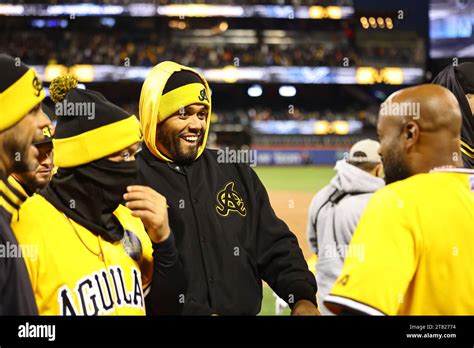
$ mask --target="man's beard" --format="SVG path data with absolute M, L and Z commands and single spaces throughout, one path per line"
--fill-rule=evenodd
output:
M 29 158 L 30 144 L 20 140 L 13 132 L 5 137 L 3 148 L 6 155 L 12 159 L 10 173 L 23 173 L 31 171 L 36 169 L 38 165 L 37 158 Z
M 392 146 L 389 151 L 383 156 L 383 163 L 385 175 L 385 181 L 387 185 L 397 181 L 403 180 L 411 176 L 409 168 L 404 158 L 401 154 L 397 154 L 393 149 L 394 149 Z
M 189 165 L 194 162 L 199 148 L 199 145 L 194 148 L 196 149 L 186 152 L 185 152 L 182 146 L 179 136 L 174 135 L 169 133 L 164 130 L 164 127 L 159 127 L 157 137 L 164 148 L 168 151 L 170 155 L 172 160 L 176 163 L 180 165 Z
M 19 180 L 22 184 L 22 186 L 26 187 L 28 192 L 29 190 L 31 194 L 43 189 L 47 186 L 50 180 L 47 179 L 41 180 L 36 177 L 36 171 L 31 171 L 23 173 L 21 173 L 17 171 L 17 176 L 16 174 L 17 180 Z

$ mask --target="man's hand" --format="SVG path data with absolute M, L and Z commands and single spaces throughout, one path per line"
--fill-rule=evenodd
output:
M 294 304 L 291 314 L 293 316 L 317 316 L 321 315 L 316 306 L 311 302 L 307 300 L 301 300 L 297 302 Z
M 158 243 L 167 239 L 170 234 L 170 229 L 168 221 L 168 215 L 166 198 L 149 187 L 137 185 L 127 187 L 127 193 L 123 194 L 126 201 L 126 206 L 132 211 L 132 215 L 141 219 L 150 238 L 153 243 Z

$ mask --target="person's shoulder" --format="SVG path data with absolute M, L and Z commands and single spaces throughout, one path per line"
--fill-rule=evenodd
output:
M 206 148 L 203 152 L 202 156 L 203 156 L 205 160 L 217 164 L 222 168 L 232 169 L 235 170 L 242 171 L 250 173 L 252 170 L 250 164 L 243 160 L 238 161 L 237 156 L 231 157 L 229 156 L 225 157 L 226 153 L 224 150 L 214 149 L 210 149 Z
M 10 175 L 7 179 L 9 184 L 15 189 L 25 196 L 28 197 L 28 195 L 27 193 L 16 177 L 14 175 Z
M 434 193 L 436 194 L 439 183 L 438 178 L 435 177 L 428 173 L 423 173 L 414 175 L 408 178 L 391 183 L 381 188 L 375 192 L 369 202 L 369 206 L 373 207 L 375 210 L 379 210 L 384 207 L 390 209 L 397 207 L 401 208 L 410 206 L 413 207 L 418 205 L 425 200 L 432 199 Z
M 327 202 L 330 196 L 330 193 L 334 191 L 334 188 L 329 184 L 328 184 L 315 193 L 311 201 L 311 206 L 315 207 L 325 203 L 326 202 Z
M 30 197 L 21 205 L 20 210 L 20 220 L 23 218 L 40 216 L 43 214 L 49 214 L 42 217 L 48 216 L 53 212 L 58 210 L 40 194 L 35 194 Z
M 217 161 L 219 150 L 217 149 L 211 149 L 207 148 L 203 151 L 202 155 L 204 158 L 216 160 Z
M 386 186 L 378 191 L 383 193 L 387 192 L 391 192 L 399 196 L 413 196 L 419 195 L 424 193 L 436 191 L 438 185 L 446 179 L 441 176 L 437 175 L 437 173 L 421 173 L 412 176 L 403 180 L 398 181 L 390 184 Z
M 141 146 L 140 150 L 135 154 L 135 156 L 140 169 L 141 168 L 146 165 L 149 166 L 158 166 L 161 164 L 165 164 L 166 162 L 161 160 L 152 153 L 148 148 L 144 142 Z
M 38 194 L 35 194 L 28 198 L 21 206 L 19 211 L 18 218 L 13 220 L 11 225 L 18 239 L 23 242 L 32 238 L 36 239 L 41 238 L 41 236 L 50 233 L 52 227 L 56 226 L 57 219 L 61 217 L 61 213 L 42 196 Z
M 358 210 L 362 209 L 363 210 L 374 194 L 374 192 L 370 192 L 366 193 L 352 194 L 348 194 L 342 199 L 341 199 L 338 205 L 342 210 Z

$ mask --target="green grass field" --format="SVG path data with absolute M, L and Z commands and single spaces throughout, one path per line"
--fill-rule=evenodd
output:
M 318 167 L 314 166 L 290 167 L 260 167 L 256 166 L 255 170 L 268 191 L 273 190 L 299 191 L 312 192 L 316 192 L 328 183 L 334 175 L 335 173 L 332 167 Z
M 332 167 L 303 166 L 305 167 L 256 167 L 255 170 L 268 191 L 275 190 L 293 191 L 316 192 L 320 190 L 323 186 L 327 185 L 335 173 Z M 262 309 L 259 315 L 275 315 L 275 299 L 272 290 L 265 284 L 263 291 Z M 280 315 L 289 315 L 290 311 L 287 306 Z

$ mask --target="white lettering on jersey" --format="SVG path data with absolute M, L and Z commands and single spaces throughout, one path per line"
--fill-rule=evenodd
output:
M 133 266 L 131 274 L 126 274 L 120 266 L 111 266 L 106 269 L 102 269 L 77 280 L 74 288 L 74 292 L 66 285 L 62 286 L 58 292 L 58 300 L 60 308 L 60 315 L 83 315 L 87 316 L 107 314 L 114 311 L 114 308 L 132 307 L 142 309 L 144 309 L 143 291 L 140 271 Z M 127 291 L 125 283 L 124 277 L 130 277 L 132 285 L 130 291 Z M 73 301 L 75 296 L 77 301 Z

